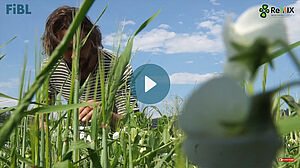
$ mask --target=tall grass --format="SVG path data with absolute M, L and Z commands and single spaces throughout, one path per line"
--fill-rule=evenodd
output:
M 84 88 L 89 89 L 88 82 L 85 82 L 80 88 L 79 59 L 80 50 L 90 33 L 80 42 L 80 24 L 84 16 L 92 4 L 94 0 L 86 0 L 76 14 L 74 20 L 62 41 L 50 57 L 48 64 L 41 68 L 41 57 L 36 48 L 35 55 L 35 80 L 30 87 L 28 78 L 27 89 L 25 84 L 26 60 L 24 64 L 21 79 L 18 105 L 10 108 L 0 108 L 0 114 L 10 110 L 14 113 L 0 129 L 0 167 L 85 167 L 105 168 L 112 167 L 156 167 L 183 167 L 187 168 L 194 167 L 186 158 L 181 149 L 181 145 L 184 138 L 182 131 L 177 126 L 177 120 L 183 100 L 176 97 L 173 104 L 166 104 L 163 110 L 153 106 L 147 106 L 139 112 L 133 112 L 134 104 L 129 103 L 130 91 L 127 96 L 126 107 L 127 113 L 112 132 L 109 124 L 114 105 L 116 93 L 121 86 L 121 79 L 132 55 L 132 49 L 135 36 L 140 32 L 158 15 L 159 11 L 143 23 L 135 33 L 128 39 L 127 44 L 120 55 L 116 52 L 117 56 L 112 65 L 107 81 L 104 80 L 103 61 L 101 55 L 98 56 L 99 64 L 99 73 L 96 80 L 100 82 L 100 86 L 102 95 L 101 102 L 89 103 L 79 103 Z M 299 125 L 299 117 L 281 116 L 281 112 L 283 101 L 291 107 L 289 112 L 299 110 L 299 103 L 290 97 L 278 95 L 273 103 L 273 114 L 286 146 L 277 157 L 294 157 L 296 166 L 300 166 L 300 140 Z M 63 104 L 61 100 L 61 92 L 57 95 L 54 102 L 48 102 L 48 80 L 59 60 L 59 56 L 63 54 L 72 38 L 74 38 L 74 45 L 75 59 L 72 66 L 72 91 L 68 104 Z M 78 108 L 86 106 L 95 106 L 90 126 L 80 127 L 78 117 Z M 272 54 L 272 60 L 291 49 L 300 46 L 300 41 Z M 144 111 L 157 111 L 161 115 L 154 127 L 151 118 Z M 267 63 L 263 75 L 263 89 L 266 90 L 267 74 Z M 285 167 L 291 164 L 276 161 L 274 167 Z M 28 104 L 35 104 L 34 108 L 28 110 Z M 55 112 L 59 113 L 56 117 L 48 117 Z M 106 6 L 96 21 L 100 19 L 106 9 Z M 13 98 L 11 97 L 0 93 L 0 97 Z M 31 101 L 35 95 L 35 102 Z M 173 114 L 168 116 L 162 114 Z

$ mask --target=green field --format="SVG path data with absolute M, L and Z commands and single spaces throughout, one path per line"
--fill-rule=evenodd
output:
M 94 0 L 85 0 L 81 7 L 63 40 L 51 55 L 48 63 L 42 69 L 41 64 L 41 54 L 37 51 L 35 57 L 35 74 L 26 73 L 27 53 L 25 53 L 23 70 L 18 99 L 0 93 L 0 97 L 18 100 L 18 105 L 11 107 L 0 107 L 0 120 L 7 112 L 11 112 L 0 128 L 0 167 L 6 168 L 33 167 L 93 167 L 97 168 L 120 167 L 146 167 L 150 168 L 171 167 L 185 168 L 198 167 L 195 162 L 189 161 L 183 148 L 183 144 L 187 136 L 182 130 L 178 121 L 185 114 L 182 110 L 186 101 L 179 97 L 174 97 L 172 102 L 166 103 L 164 107 L 147 106 L 142 108 L 140 112 L 134 113 L 128 99 L 126 106 L 127 114 L 120 120 L 115 128 L 110 128 L 110 113 L 113 109 L 117 89 L 121 87 L 120 82 L 122 75 L 134 52 L 132 50 L 135 36 L 147 26 L 158 15 L 160 10 L 143 23 L 137 31 L 128 39 L 127 44 L 122 51 L 114 51 L 118 56 L 114 61 L 107 81 L 99 77 L 101 84 L 102 101 L 95 103 L 79 103 L 83 88 L 88 87 L 85 83 L 81 87 L 78 80 L 79 64 L 79 52 L 85 41 L 80 41 L 79 29 L 81 21 L 92 4 Z M 283 43 L 280 49 L 272 52 L 266 60 L 255 60 L 256 65 L 253 71 L 260 67 L 264 67 L 262 83 L 263 90 L 254 95 L 253 87 L 254 77 L 242 82 L 243 89 L 251 97 L 261 101 L 251 104 L 255 109 L 258 116 L 254 116 L 239 133 L 225 137 L 228 138 L 241 137 L 250 133 L 254 135 L 261 130 L 260 124 L 269 122 L 263 120 L 258 112 L 266 110 L 265 114 L 270 117 L 270 123 L 277 131 L 282 140 L 282 146 L 273 161 L 272 166 L 285 168 L 290 167 L 300 167 L 300 101 L 288 95 L 281 95 L 279 90 L 299 85 L 299 81 L 287 83 L 272 91 L 266 88 L 266 81 L 268 68 L 272 60 L 280 56 L 290 56 L 300 70 L 299 60 L 291 50 L 299 46 L 300 42 L 288 45 Z M 61 99 L 61 93 L 57 95 L 55 102 L 48 102 L 48 81 L 52 71 L 60 57 L 67 48 L 72 38 L 76 39 L 74 45 L 75 58 L 72 69 L 72 88 L 69 103 L 64 103 Z M 91 123 L 79 123 L 78 108 L 86 106 L 94 106 L 95 111 L 92 118 Z M 159 113 L 161 118 L 153 120 L 149 114 L 154 112 Z M 278 158 L 294 158 L 294 162 L 281 162 Z M 256 43 L 250 50 L 264 50 L 258 46 L 262 43 Z M 99 76 L 105 76 L 100 62 L 100 72 Z M 242 50 L 244 55 L 249 55 L 248 50 Z M 249 63 L 254 60 L 241 59 Z M 258 103 L 269 100 L 269 104 Z M 250 153 L 256 155 L 255 148 Z M 261 95 L 266 97 L 255 97 L 255 95 Z M 0 48 L 6 45 L 10 45 L 9 41 Z M 31 78 L 36 78 L 31 84 Z M 5 55 L 0 57 L 0 64 L 2 59 Z M 268 124 L 265 129 L 270 129 Z M 225 154 L 230 156 L 230 152 Z M 98 61 L 101 62 L 101 56 Z

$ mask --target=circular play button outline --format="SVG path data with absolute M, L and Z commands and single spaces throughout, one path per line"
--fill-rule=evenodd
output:
M 139 101 L 145 104 L 153 104 L 157 103 L 161 101 L 168 95 L 170 88 L 170 81 L 168 73 L 161 67 L 155 64 L 144 64 L 137 68 L 133 73 L 130 80 L 130 87 L 132 95 Z

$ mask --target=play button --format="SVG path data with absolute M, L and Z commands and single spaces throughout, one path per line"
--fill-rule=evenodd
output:
M 137 98 L 137 100 L 145 104 L 154 104 L 159 102 L 164 99 L 167 95 L 169 91 L 170 87 L 170 81 L 169 77 L 167 73 L 164 69 L 157 65 L 153 64 L 146 64 L 141 66 L 136 69 L 131 77 L 130 85 L 131 87 L 131 92 L 133 96 Z
M 152 80 L 147 76 L 145 76 L 145 94 L 147 92 L 155 86 L 157 85 L 156 82 L 155 82 Z

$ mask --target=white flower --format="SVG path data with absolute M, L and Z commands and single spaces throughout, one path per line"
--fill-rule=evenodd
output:
M 182 128 L 187 135 L 187 136 L 208 137 L 218 137 L 234 135 L 238 134 L 241 128 L 241 124 L 245 121 L 247 117 L 249 112 L 249 108 L 250 100 L 245 94 L 243 90 L 237 82 L 231 78 L 224 76 L 217 78 L 213 79 L 205 83 L 192 94 L 184 106 L 182 114 L 179 119 L 179 123 Z M 232 125 L 228 128 L 227 125 Z
M 276 41 L 280 39 L 284 41 L 288 41 L 286 40 L 287 35 L 283 17 L 273 17 L 269 15 L 265 18 L 260 18 L 259 6 L 251 8 L 247 10 L 239 17 L 235 23 L 232 23 L 230 18 L 228 18 L 225 24 L 223 32 L 224 40 L 227 51 L 227 56 L 228 58 L 224 65 L 223 69 L 225 73 L 234 77 L 239 80 L 242 80 L 249 77 L 250 74 L 248 64 L 242 64 L 239 62 L 229 62 L 228 60 L 238 55 L 240 53 L 233 47 L 232 42 L 246 47 L 250 47 L 258 38 L 264 38 L 268 44 L 272 44 Z
M 140 139 L 138 144 L 141 145 L 143 145 L 143 139 Z
M 119 132 L 116 132 L 114 133 L 112 138 L 114 139 L 118 139 L 119 137 Z
M 140 150 L 140 153 L 144 152 L 145 150 L 146 152 L 146 147 L 142 147 Z
M 168 153 L 162 153 L 162 155 L 160 156 L 164 157 L 168 155 Z

